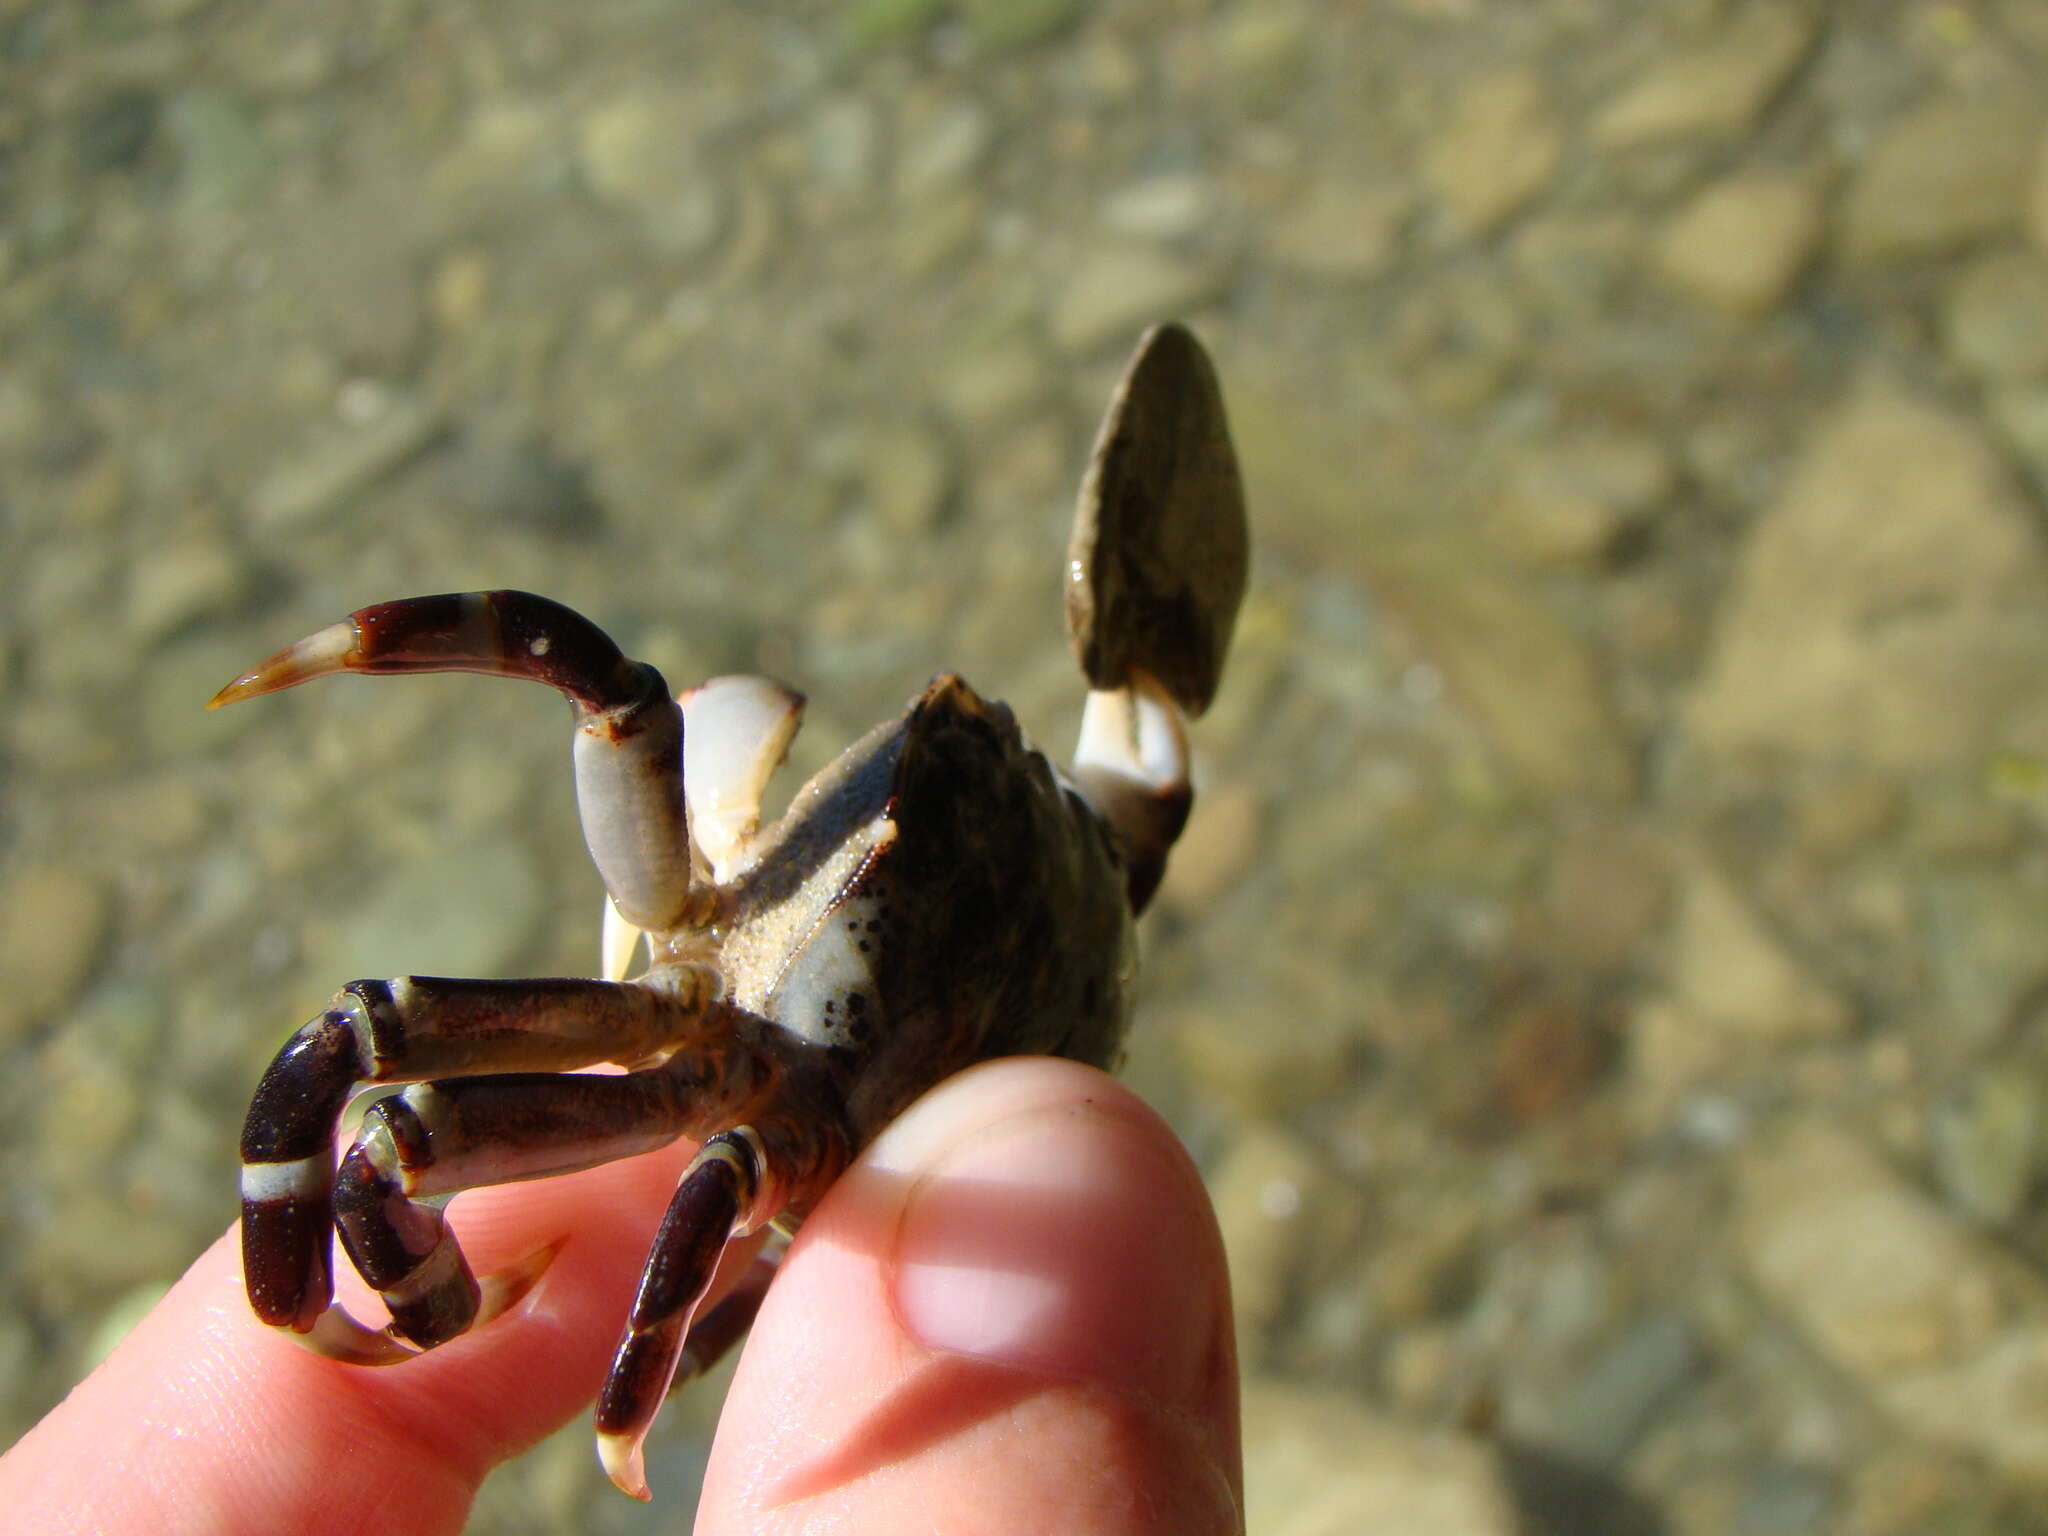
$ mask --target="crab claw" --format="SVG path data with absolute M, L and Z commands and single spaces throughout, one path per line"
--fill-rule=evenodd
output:
M 1183 717 L 1203 713 L 1217 689 L 1246 580 L 1248 535 L 1241 479 L 1215 374 L 1203 347 L 1183 325 L 1157 325 L 1142 337 L 1105 415 L 1081 490 L 1069 550 L 1065 606 L 1070 643 L 1091 688 L 1073 768 L 1077 783 L 1122 841 L 1131 908 L 1141 910 L 1155 890 L 1192 801 Z
M 1246 580 L 1248 533 L 1241 479 L 1216 374 L 1203 347 L 1183 325 L 1168 322 L 1143 335 L 1104 417 L 1080 492 L 1068 554 L 1066 621 L 1076 658 L 1094 690 L 1123 689 L 1136 668 L 1151 674 L 1189 716 L 1203 713 L 1216 692 Z
M 212 708 L 280 690 L 342 671 L 388 674 L 457 671 L 526 678 L 555 687 L 585 709 L 605 710 L 633 704 L 644 691 L 644 667 L 627 659 L 597 625 L 567 607 L 531 593 L 505 590 L 415 597 L 365 607 L 278 652 L 219 691 L 207 705 Z
M 692 874 L 687 810 L 682 786 L 682 716 L 655 668 L 629 659 L 592 621 L 553 601 L 522 591 L 494 591 L 417 597 L 367 607 L 294 643 L 220 690 L 208 704 L 214 708 L 346 670 L 376 674 L 463 671 L 539 681 L 562 692 L 577 708 L 575 759 L 579 808 L 590 853 L 623 917 L 643 931 L 674 928 L 703 904 L 703 893 Z

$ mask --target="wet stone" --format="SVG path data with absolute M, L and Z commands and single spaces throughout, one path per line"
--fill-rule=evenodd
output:
M 1692 731 L 1715 751 L 1778 750 L 1895 772 L 1947 766 L 1967 772 L 2012 701 L 2033 695 L 2048 659 L 2048 571 L 2034 521 L 1995 455 L 1968 421 L 1880 388 L 1871 388 L 1816 434 L 1781 497 L 1752 528 L 1719 619 L 1716 645 L 1688 711 Z
M 506 975 L 533 937 L 543 911 L 545 889 L 530 851 L 501 834 L 496 840 L 486 835 L 445 856 L 428 856 L 387 869 L 358 895 L 349 914 L 329 933 L 315 938 L 310 945 L 309 983 L 314 991 L 333 987 L 339 978 L 412 974 L 483 977 Z
M 1145 245 L 1121 244 L 1099 248 L 1083 256 L 1066 277 L 1052 301 L 1050 320 L 1052 336 L 1062 350 L 1072 353 L 1089 352 L 1114 341 L 1124 341 L 1151 323 L 1198 310 L 1224 290 L 1227 276 L 1214 265 Z
M 1746 130 L 1780 89 L 1815 39 L 1816 21 L 1799 8 L 1769 0 L 1750 0 L 1707 35 L 1660 51 L 1648 71 L 1598 114 L 1592 127 L 1595 140 L 1604 147 L 1619 150 L 1697 138 L 1727 138 Z
M 1740 317 L 1761 316 L 1785 300 L 1812 258 L 1823 229 L 1821 200 L 1810 178 L 1791 174 L 1752 173 L 1727 179 L 1702 191 L 1679 212 L 1656 243 L 1657 269 L 1670 285 L 1712 308 Z
M 2032 1480 L 2048 1475 L 2048 1285 L 1934 1204 L 1860 1142 L 1840 1129 L 1807 1119 L 1756 1141 L 1742 1156 L 1733 1231 L 1738 1252 L 1762 1291 L 1833 1365 L 1858 1380 L 1890 1416 L 1918 1436 L 1983 1456 L 2003 1470 Z
M 1675 988 L 1682 1004 L 1697 1026 L 1738 1039 L 1765 1042 L 1838 1037 L 1850 1027 L 1851 1014 L 1843 1003 L 1801 969 L 1726 879 L 1705 868 L 1695 868 L 1687 877 L 1672 966 Z
M 1939 1000 L 1939 1029 L 1927 1043 L 1943 1059 L 1960 1059 L 1994 1041 L 2013 1026 L 2027 1002 L 2048 984 L 2048 956 L 2041 947 L 2034 911 L 2041 895 L 2038 883 L 1993 873 L 1958 872 L 1928 879 L 1924 889 L 1926 929 L 1935 994 Z
M 1969 265 L 1952 281 L 1944 296 L 1942 312 L 1944 345 L 1952 358 L 1973 373 L 1996 381 L 2022 380 L 2048 374 L 2048 254 L 2014 250 L 1994 252 Z
M 1542 79 L 1530 73 L 1512 73 L 1483 80 L 1465 89 L 1424 165 L 1428 183 L 1454 231 L 1462 235 L 1480 234 L 1507 219 L 1539 193 L 1555 171 L 1563 145 L 1563 129 L 1549 105 Z
M 141 556 L 129 570 L 129 625 L 142 645 L 150 646 L 195 624 L 232 618 L 248 600 L 256 581 L 256 569 L 239 547 L 227 541 L 194 535 L 170 547 Z
M 882 122 L 874 104 L 858 97 L 837 97 L 821 103 L 807 126 L 806 143 L 812 169 L 822 182 L 840 192 L 857 193 L 871 188 L 877 180 L 883 155 Z
M 1356 185 L 1334 181 L 1319 183 L 1272 220 L 1266 238 L 1271 258 L 1280 266 L 1318 279 L 1361 281 L 1380 275 L 1394 263 L 1414 199 L 1406 188 L 1398 185 Z
M 2016 456 L 2039 495 L 2048 496 L 2048 384 L 2025 384 L 1996 390 L 1988 400 L 1992 421 L 2005 445 Z
M 2009 1224 L 2023 1208 L 2032 1183 L 2039 1156 L 2042 1085 L 2035 1073 L 2022 1063 L 1994 1063 L 1973 1074 L 1959 1089 L 1934 1103 L 1929 1120 L 1930 1147 L 1935 1175 L 1951 1204 L 1971 1219 L 1995 1228 Z
M 708 254 L 728 231 L 733 219 L 733 198 L 716 177 L 714 164 L 697 148 L 697 128 L 684 98 L 638 89 L 612 99 L 590 112 L 577 126 L 578 163 L 590 188 L 602 201 L 637 215 L 645 232 L 666 258 L 682 263 Z
M 216 217 L 251 200 L 270 177 L 270 155 L 253 109 L 243 98 L 227 91 L 202 87 L 182 92 L 168 104 L 163 126 L 179 165 L 179 200 L 182 212 L 192 223 Z
M 1260 851 L 1261 814 L 1257 796 L 1241 781 L 1202 786 L 1185 830 L 1174 846 L 1159 893 L 1160 901 L 1188 915 L 1199 914 L 1227 893 L 1250 866 Z
M 70 1002 L 90 974 L 109 927 L 111 899 L 100 883 L 79 870 L 52 864 L 16 867 L 0 877 L 0 1041 L 11 1042 Z
M 432 475 L 438 499 L 480 527 L 506 525 L 558 537 L 589 538 L 603 530 L 603 510 L 592 491 L 586 467 L 563 458 L 546 439 L 507 420 L 486 416 L 465 425 L 434 462 Z
M 1489 523 L 1507 554 L 1536 564 L 1597 562 L 1611 555 L 1627 534 L 1673 494 L 1678 478 L 1669 454 L 1651 437 L 1617 432 L 1550 435 L 1505 457 L 1505 484 Z
M 1938 99 L 1899 121 L 1866 159 L 1849 189 L 1842 212 L 1844 254 L 1851 263 L 1883 263 L 1939 254 L 2018 227 L 2039 130 L 2036 108 L 2022 100 L 1990 96 Z
M 995 141 L 995 125 L 986 109 L 971 101 L 959 101 L 900 127 L 895 190 L 907 201 L 918 201 L 949 191 L 961 183 L 981 165 Z
M 1118 233 L 1146 240 L 1170 241 L 1196 233 L 1217 214 L 1218 189 L 1206 177 L 1190 172 L 1159 174 L 1119 187 L 1103 201 L 1102 221 Z
M 946 444 L 937 432 L 917 423 L 882 424 L 866 439 L 862 474 L 870 509 L 887 539 L 913 539 L 929 534 L 939 521 L 952 492 L 953 474 Z
M 258 527 L 269 532 L 288 531 L 318 520 L 385 478 L 427 448 L 443 430 L 444 420 L 438 408 L 428 401 L 402 396 L 383 397 L 367 420 L 320 429 L 259 481 L 251 494 L 249 510 Z
M 1566 1385 L 1555 1411 L 1548 1443 L 1577 1461 L 1596 1466 L 1617 1465 L 1701 1372 L 1703 1361 L 1691 1330 L 1681 1318 L 1657 1313 L 1634 1322 L 1600 1352 Z
M 2026 235 L 2036 250 L 2048 254 L 2048 129 L 2037 138 L 2033 167 L 2023 192 L 2023 225 Z
M 1052 370 L 1039 349 L 1022 336 L 983 345 L 963 355 L 945 371 L 940 399 L 948 415 L 971 430 L 986 430 L 1021 415 L 1049 394 L 1053 384 Z
M 1373 1414 L 1354 1399 L 1332 1391 L 1254 1378 L 1246 1383 L 1243 1396 L 1246 1527 L 1269 1536 L 1353 1536 L 1362 1531 L 1400 1532 L 1405 1536 L 1510 1536 L 1523 1528 L 1498 1461 L 1481 1443 L 1439 1431 L 1419 1430 Z
M 1256 1124 L 1239 1133 L 1211 1179 L 1211 1191 L 1229 1263 L 1241 1358 L 1249 1364 L 1263 1357 L 1269 1333 L 1288 1307 L 1296 1278 L 1315 1238 L 1315 1208 L 1325 1196 L 1328 1178 L 1310 1147 L 1276 1127 Z
M 1313 53 L 1319 16 L 1299 0 L 1260 0 L 1228 6 L 1218 13 L 1214 43 L 1220 80 L 1235 99 L 1254 112 L 1278 109 L 1294 93 Z

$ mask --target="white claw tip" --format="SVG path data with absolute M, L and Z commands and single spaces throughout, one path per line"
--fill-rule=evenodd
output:
M 632 1433 L 618 1434 L 599 1432 L 596 1437 L 598 1457 L 609 1479 L 624 1493 L 643 1502 L 651 1501 L 651 1493 L 646 1483 L 641 1435 Z

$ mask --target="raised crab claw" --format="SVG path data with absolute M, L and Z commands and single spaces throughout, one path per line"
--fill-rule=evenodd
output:
M 673 1381 L 703 1370 L 745 1331 L 773 1275 L 769 1259 L 701 1319 L 698 1309 L 725 1243 L 770 1223 L 790 1230 L 869 1140 L 924 1090 L 982 1058 L 1043 1052 L 1112 1067 L 1130 1014 L 1134 917 L 1151 896 L 1192 801 L 1183 720 L 1206 709 L 1217 685 L 1245 578 L 1247 540 L 1241 487 L 1214 372 L 1191 333 L 1171 323 L 1144 336 L 1110 404 L 1082 490 L 1065 577 L 1068 632 L 1090 688 L 1074 765 L 1063 774 L 1026 740 L 1009 712 L 948 673 L 815 775 L 772 826 L 758 824 L 763 789 L 797 729 L 803 699 L 761 677 L 719 677 L 673 698 L 662 677 L 567 607 L 515 590 L 419 597 L 369 607 L 290 646 L 220 691 L 217 706 L 339 672 L 473 671 L 546 682 L 574 706 L 574 774 L 584 835 L 607 890 L 603 979 L 464 980 L 414 976 L 351 982 L 283 1047 L 256 1087 L 241 1140 L 245 1285 L 256 1314 L 326 1355 L 383 1365 L 448 1341 L 518 1300 L 538 1265 L 478 1280 L 431 1196 L 585 1168 L 690 1137 L 701 1142 L 659 1227 L 595 1416 L 601 1462 L 622 1490 L 646 1498 L 641 1443 Z M 391 1318 L 372 1328 L 333 1303 L 333 1233 Z M 365 1085 L 410 1084 L 374 1103 L 337 1166 L 334 1145 L 345 1106 Z

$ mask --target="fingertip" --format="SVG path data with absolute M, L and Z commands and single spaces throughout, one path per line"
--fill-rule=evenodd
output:
M 1235 1367 L 1222 1245 L 1197 1170 L 1158 1116 L 1112 1078 L 1070 1062 L 1027 1058 L 986 1064 L 936 1089 L 882 1134 L 808 1221 L 761 1315 L 726 1408 L 705 1489 L 706 1531 L 773 1529 L 831 1516 L 853 1529 L 890 1529 L 898 1499 L 957 1501 L 967 1529 L 1052 1521 L 1105 1530 L 1232 1527 L 1239 1489 Z M 1135 1488 L 1145 1495 L 1134 1508 L 1175 1511 L 1178 1524 L 1134 1523 L 1116 1513 Z M 1075 1476 L 1047 1480 L 1047 1461 L 1070 1460 Z

